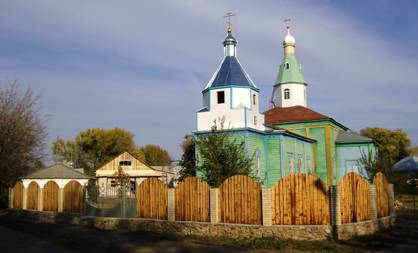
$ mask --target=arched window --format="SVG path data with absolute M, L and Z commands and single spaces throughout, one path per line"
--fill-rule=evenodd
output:
M 257 101 L 257 98 L 256 94 L 253 94 L 253 105 L 256 105 Z
M 261 153 L 259 149 L 257 149 L 256 152 L 256 175 L 259 179 L 261 175 Z
M 289 70 L 288 69 L 290 68 L 290 64 L 286 62 L 285 65 L 285 69 Z
M 284 99 L 290 99 L 290 90 L 289 89 L 285 89 L 284 92 Z

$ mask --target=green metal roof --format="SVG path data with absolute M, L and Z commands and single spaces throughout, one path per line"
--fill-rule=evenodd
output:
M 278 85 L 278 84 L 291 83 L 301 83 L 306 84 L 305 80 L 302 73 L 301 68 L 298 62 L 294 53 L 285 53 L 283 61 L 279 69 L 279 73 L 275 84 Z M 289 68 L 286 67 L 287 64 L 289 64 Z
M 336 143 L 340 144 L 359 143 L 370 143 L 374 142 L 373 139 L 365 137 L 356 133 L 349 131 L 340 131 L 338 134 L 336 141 Z

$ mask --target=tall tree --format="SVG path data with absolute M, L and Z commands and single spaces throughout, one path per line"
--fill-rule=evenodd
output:
M 379 156 L 378 157 L 377 166 L 389 176 L 392 170 L 394 163 L 409 155 L 409 147 L 411 143 L 409 135 L 401 129 L 393 130 L 382 128 L 365 128 L 360 131 L 362 135 L 371 138 L 375 140 L 377 144 Z
M 227 131 L 223 129 L 224 119 L 220 119 L 220 129 L 218 130 L 216 121 L 210 133 L 198 136 L 196 140 L 196 144 L 198 155 L 197 172 L 202 174 L 202 176 L 207 181 L 210 186 L 217 187 L 227 178 L 234 175 L 245 175 L 252 176 L 251 171 L 253 164 L 253 155 L 250 157 L 245 154 L 245 150 L 244 141 L 238 141 Z
M 179 180 L 183 180 L 185 177 L 192 176 L 196 176 L 196 169 L 195 148 L 195 141 L 193 136 L 186 136 L 181 144 L 181 147 L 183 151 L 183 152 L 181 160 L 179 164 L 182 168 L 179 172 L 180 176 Z
M 140 148 L 135 145 L 132 134 L 127 130 L 120 128 L 114 128 L 109 130 L 98 128 L 91 128 L 79 133 L 74 140 L 69 140 L 65 141 L 59 138 L 52 143 L 52 151 L 55 160 L 65 160 L 73 162 L 75 167 L 81 167 L 85 168 L 88 174 L 93 175 L 95 170 L 121 153 L 127 151 L 143 162 L 145 159 L 144 155 Z
M 42 164 L 42 159 L 44 156 L 44 143 L 46 136 L 45 128 L 40 108 L 40 98 L 29 87 L 22 91 L 17 83 L 13 82 L 0 88 L 0 184 L 9 186 L 13 185 L 14 181 L 20 177 L 26 174 L 32 169 Z
M 171 158 L 168 152 L 164 149 L 157 145 L 149 144 L 145 145 L 147 146 L 141 148 L 141 149 L 145 156 L 145 161 L 148 165 L 153 166 L 165 166 L 170 165 L 171 161 Z

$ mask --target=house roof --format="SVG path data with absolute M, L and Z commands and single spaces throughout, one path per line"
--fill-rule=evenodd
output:
M 351 131 L 340 131 L 336 139 L 336 143 L 344 144 L 355 143 L 368 143 L 373 142 L 373 139 L 366 137 L 363 136 Z
M 90 177 L 78 171 L 71 167 L 61 163 L 59 163 L 44 169 L 40 169 L 29 175 L 23 178 L 26 179 L 89 179 Z
M 293 106 L 291 107 L 276 107 L 271 109 L 264 112 L 265 124 L 268 125 L 278 123 L 300 122 L 309 121 L 313 121 L 331 119 L 331 118 L 325 115 L 321 114 L 303 106 Z

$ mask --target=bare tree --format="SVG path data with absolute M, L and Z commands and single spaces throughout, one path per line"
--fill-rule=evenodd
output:
M 44 156 L 44 148 L 46 133 L 43 118 L 40 111 L 40 97 L 29 88 L 27 88 L 22 91 L 16 81 L 5 85 L 0 86 L 0 184 L 8 186 L 12 186 L 16 180 L 42 164 L 42 159 Z

